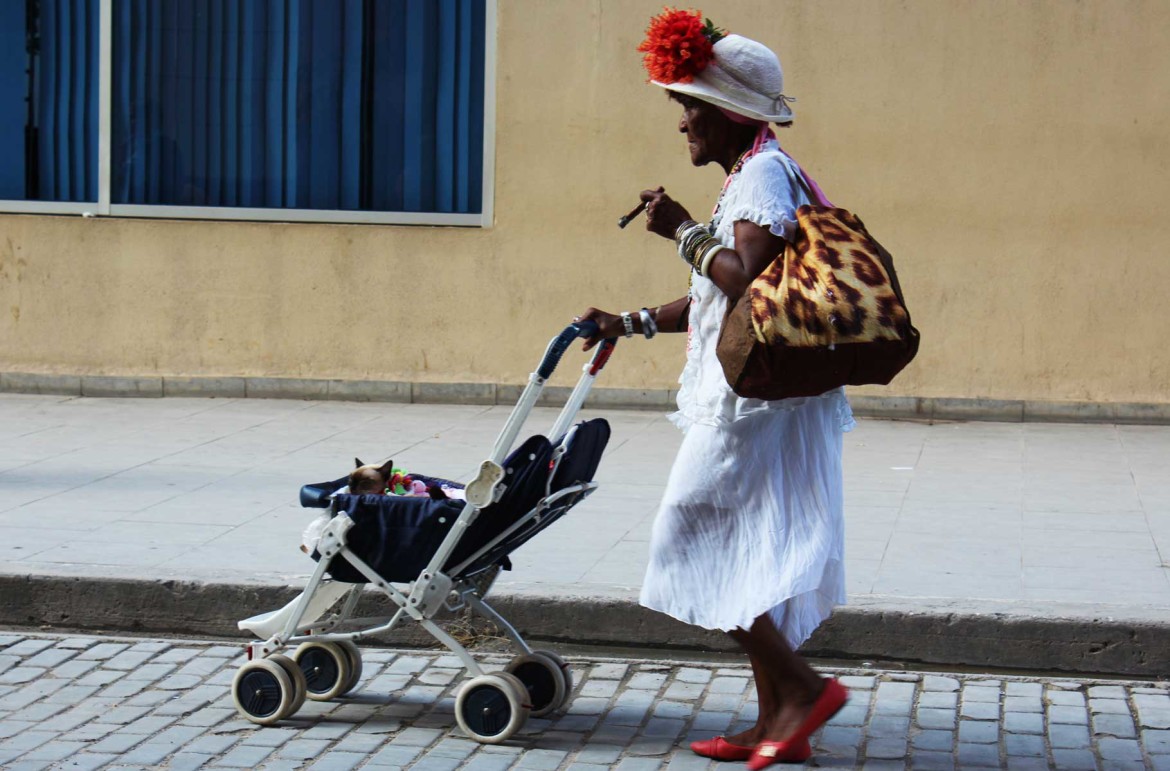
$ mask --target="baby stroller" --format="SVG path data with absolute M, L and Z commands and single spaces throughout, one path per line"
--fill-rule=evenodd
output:
M 501 743 L 519 731 L 529 715 L 544 716 L 566 703 L 574 685 L 567 664 L 555 653 L 530 649 L 517 631 L 483 599 L 501 568 L 511 567 L 507 556 L 597 489 L 593 477 L 609 436 L 609 425 L 601 418 L 571 426 L 594 381 L 614 349 L 617 339 L 606 339 L 598 347 L 547 437 L 534 435 L 512 450 L 517 435 L 566 349 L 576 338 L 593 336 L 598 328 L 592 321 L 571 325 L 553 339 L 503 428 L 490 455 L 466 487 L 440 478 L 414 476 L 431 485 L 462 490 L 465 500 L 348 493 L 347 478 L 303 486 L 299 499 L 304 507 L 324 509 L 328 518 L 312 556 L 318 562 L 303 592 L 283 608 L 240 621 L 239 627 L 260 639 L 247 645 L 248 661 L 239 668 L 232 685 L 232 697 L 243 718 L 267 726 L 295 714 L 307 699 L 328 701 L 348 693 L 358 684 L 362 667 L 357 641 L 414 621 L 457 656 L 472 676 L 459 692 L 455 705 L 456 722 L 471 738 L 484 743 Z M 456 611 L 466 608 L 492 620 L 508 637 L 518 653 L 502 672 L 486 673 L 465 647 L 432 620 L 442 610 Z M 389 616 L 371 618 L 354 616 L 366 585 L 390 599 Z M 290 656 L 280 652 L 295 645 Z

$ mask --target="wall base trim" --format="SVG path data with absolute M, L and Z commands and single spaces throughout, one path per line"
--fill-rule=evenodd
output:
M 185 397 L 268 398 L 415 403 L 514 405 L 524 387 L 519 385 L 480 383 L 452 383 L 264 377 L 116 376 L 76 375 L 0 372 L 0 393 L 98 397 Z M 963 421 L 1104 423 L 1170 425 L 1170 403 L 1120 402 L 1116 403 L 1028 400 L 850 395 L 850 401 L 857 416 L 932 421 Z M 673 410 L 677 391 L 673 389 L 594 388 L 587 403 L 593 408 Z M 545 406 L 562 406 L 571 391 L 570 387 L 547 387 L 538 404 Z

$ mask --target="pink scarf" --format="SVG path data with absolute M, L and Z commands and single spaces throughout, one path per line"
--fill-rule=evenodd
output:
M 745 161 L 760 152 L 766 142 L 772 140 L 777 142 L 777 149 L 795 165 L 813 195 L 815 204 L 827 207 L 833 207 L 833 205 L 813 178 L 806 173 L 797 162 L 780 147 L 775 134 L 769 126 L 767 122 L 747 117 L 723 108 L 718 108 L 726 116 L 734 122 L 745 125 L 754 125 L 758 127 L 757 133 L 752 146 L 743 159 Z M 724 188 L 730 183 L 730 177 L 725 183 Z

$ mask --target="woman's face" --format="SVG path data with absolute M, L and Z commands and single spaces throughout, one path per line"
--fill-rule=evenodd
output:
M 675 99 L 684 108 L 677 130 L 686 135 L 688 147 L 693 165 L 702 166 L 718 160 L 728 139 L 725 125 L 727 121 L 715 107 L 705 102 L 682 95 L 675 95 Z

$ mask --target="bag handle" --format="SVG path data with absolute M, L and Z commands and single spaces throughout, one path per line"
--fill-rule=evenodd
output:
M 780 152 L 796 170 L 796 177 L 798 184 L 805 193 L 810 205 L 815 205 L 828 206 L 834 208 L 833 205 L 814 182 L 810 182 L 799 163 L 782 149 L 778 147 Z

